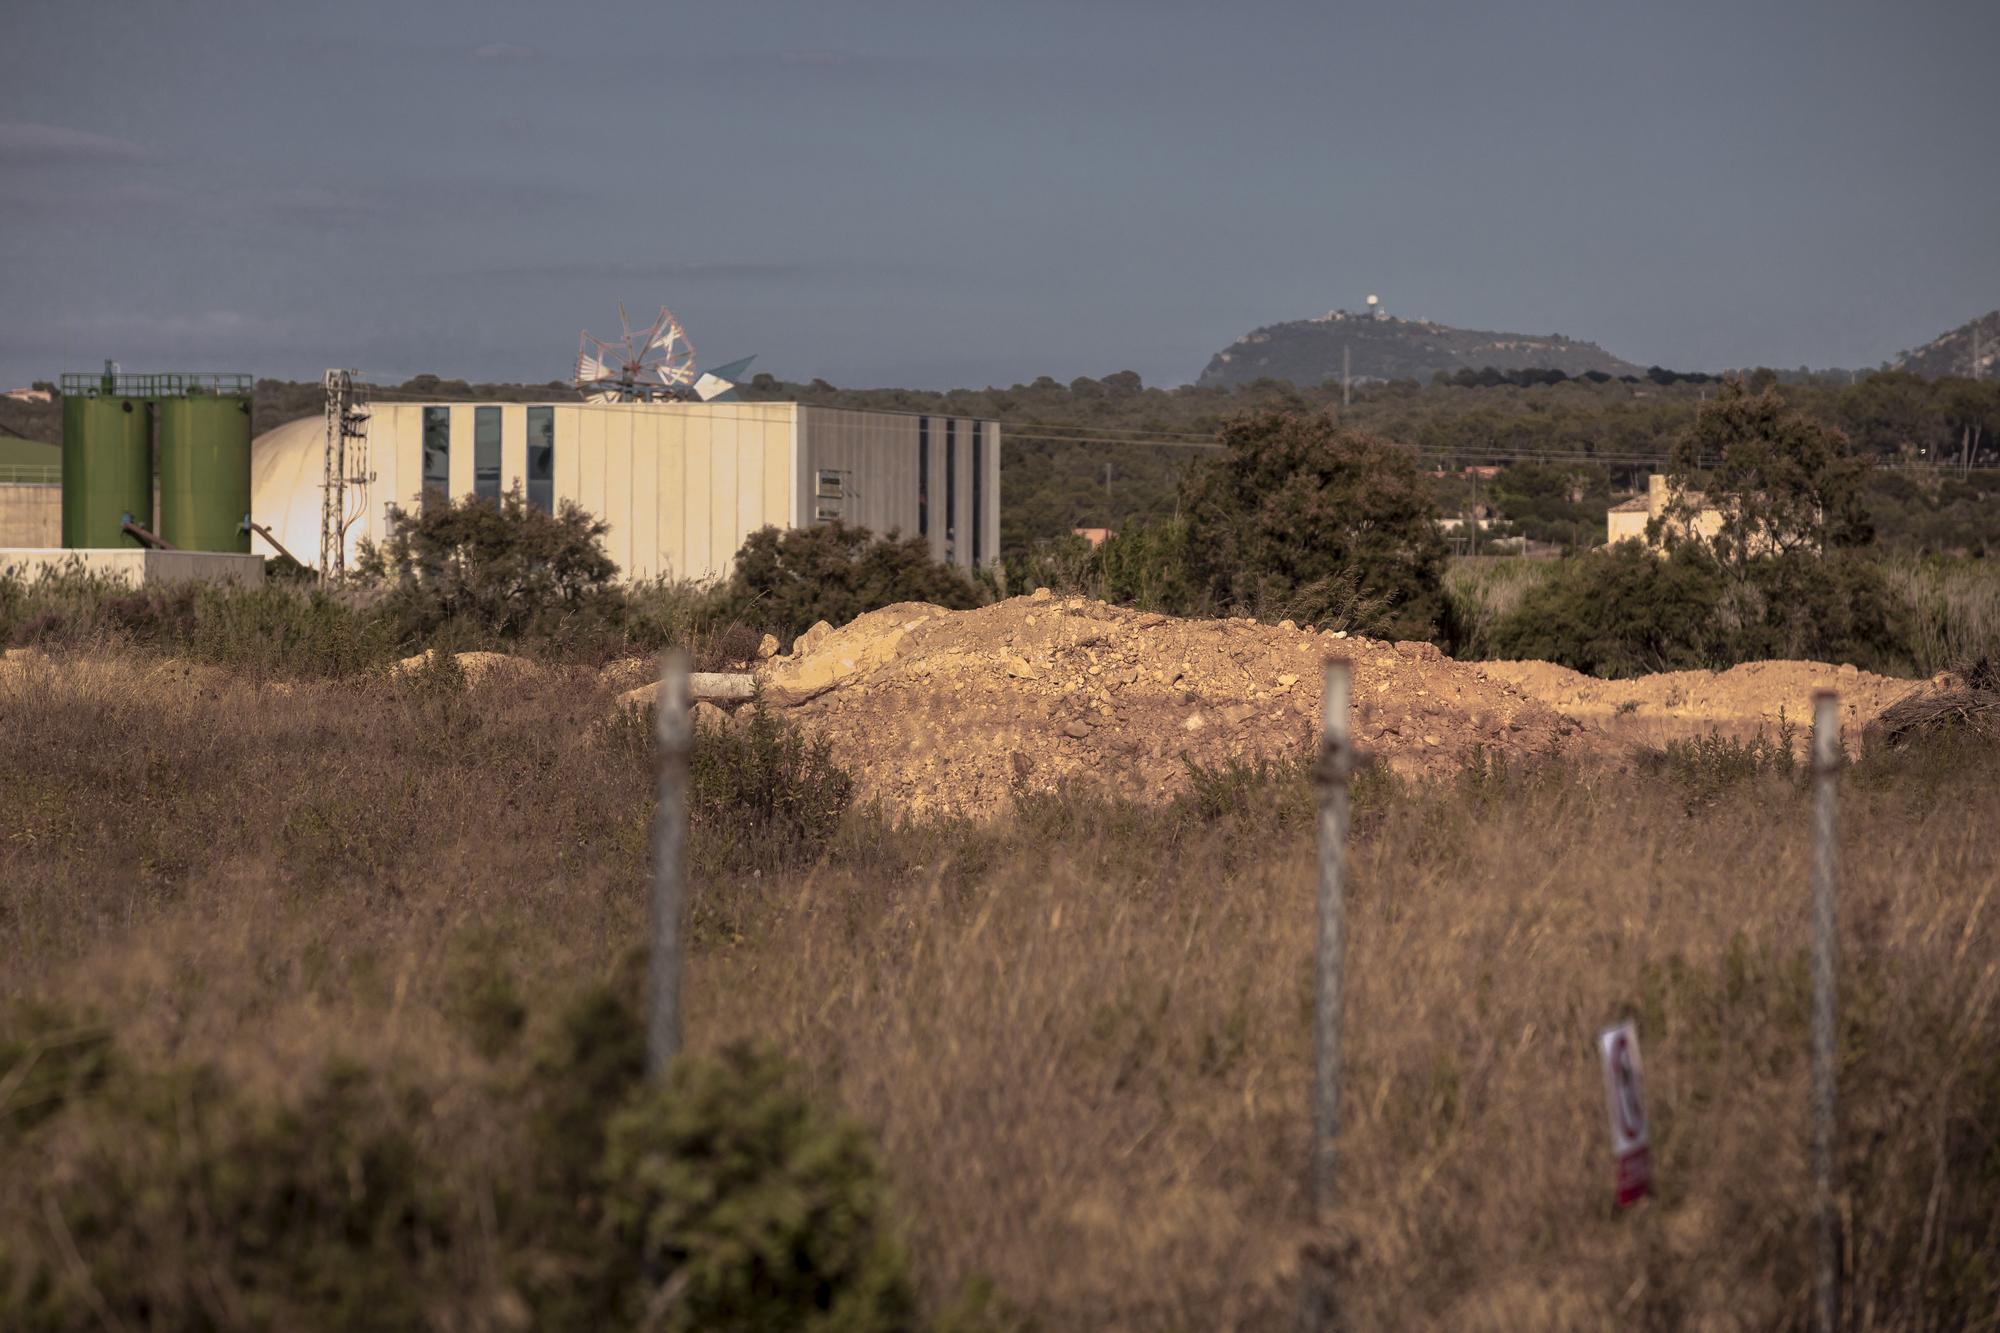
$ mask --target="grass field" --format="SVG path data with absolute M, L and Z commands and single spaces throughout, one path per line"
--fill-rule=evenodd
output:
M 687 1036 L 698 1059 L 743 1042 L 783 1055 L 790 1088 L 866 1130 L 915 1305 L 851 1327 L 1260 1328 L 1290 1325 L 1303 1245 L 1332 1251 L 1354 1327 L 1805 1327 L 1809 1309 L 1805 793 L 1779 762 L 1720 744 L 1613 771 L 1485 766 L 1427 788 L 1364 773 L 1357 790 L 1342 1195 L 1328 1236 L 1306 1223 L 1312 792 L 1296 770 L 1214 775 L 1167 808 L 1039 797 L 996 824 L 901 826 L 881 811 L 851 810 L 810 763 L 774 777 L 782 799 L 752 818 L 744 794 L 696 810 Z M 594 1189 L 549 1165 L 598 1132 L 591 1054 L 630 1040 L 616 1020 L 578 1027 L 593 1002 L 633 1012 L 643 966 L 652 740 L 582 673 L 480 684 L 368 674 L 309 684 L 171 662 L 83 656 L 12 667 L 1 682 L 0 1172 L 0 1322 L 13 1327 L 604 1327 L 624 1317 L 575 1314 L 595 1281 L 564 1246 Z M 1989 745 L 1863 760 L 1844 780 L 1840 1165 L 1849 1328 L 1993 1327 L 2000 1289 L 1999 759 Z M 1626 1215 L 1615 1211 L 1594 1032 L 1625 1016 L 1640 1023 L 1661 1194 Z

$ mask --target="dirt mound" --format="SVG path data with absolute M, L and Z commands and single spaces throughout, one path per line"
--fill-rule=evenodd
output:
M 1557 665 L 1536 661 L 1501 661 L 1482 664 L 1491 676 L 1507 681 L 1566 716 L 1620 733 L 1656 739 L 1666 736 L 1707 734 L 1711 730 L 1738 735 L 1775 727 L 1782 717 L 1803 729 L 1810 729 L 1813 693 L 1829 688 L 1839 693 L 1844 727 L 1857 731 L 1910 690 L 1911 682 L 1860 671 L 1853 666 L 1806 661 L 1768 661 L 1743 664 L 1721 672 L 1689 671 L 1657 674 L 1628 680 L 1600 680 Z
M 1054 599 L 1043 591 L 967 612 L 906 603 L 874 611 L 837 630 L 817 625 L 788 654 L 759 666 L 760 698 L 827 740 L 857 781 L 859 796 L 912 812 L 989 814 L 1005 807 L 1015 786 L 1045 791 L 1066 780 L 1082 780 L 1137 799 L 1161 799 L 1187 786 L 1187 761 L 1209 766 L 1299 752 L 1317 730 L 1322 659 L 1337 652 L 1354 660 L 1358 746 L 1402 773 L 1453 771 L 1478 747 L 1520 755 L 1556 749 L 1582 728 L 1473 664 L 1448 661 L 1429 643 L 1391 644 L 1241 620 L 1180 620 L 1076 598 Z

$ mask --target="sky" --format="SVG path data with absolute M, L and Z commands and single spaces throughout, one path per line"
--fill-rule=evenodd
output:
M 758 353 L 757 370 L 844 386 L 977 387 L 1136 369 L 1150 385 L 1192 382 L 1213 353 L 1253 327 L 1382 298 L 1390 312 L 1463 326 L 1589 338 L 1631 361 L 1691 370 L 1757 365 L 1867 368 L 2000 304 L 2000 196 L 1987 65 L 2000 44 L 2000 4 L 1956 3 L 1312 3 L 1095 0 L 511 4 L 490 0 L 339 4 L 8 0 L 0 25 L 0 388 L 119 360 L 126 370 L 233 370 L 304 379 L 341 364 L 388 383 L 422 371 L 483 381 L 567 378 L 581 331 L 614 332 L 621 300 L 638 319 L 670 304 L 708 365 Z

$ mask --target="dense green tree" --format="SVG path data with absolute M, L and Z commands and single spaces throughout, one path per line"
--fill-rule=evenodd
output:
M 1430 638 L 1442 611 L 1441 579 L 1446 555 L 1428 482 L 1410 450 L 1384 439 L 1342 427 L 1325 414 L 1265 413 L 1232 422 L 1221 434 L 1222 451 L 1191 466 L 1181 489 L 1192 581 L 1219 605 L 1319 622 L 1337 614 L 1361 622 L 1355 626 L 1407 638 Z
M 1710 543 L 1724 564 L 1740 570 L 1754 559 L 1797 552 L 1823 553 L 1830 547 L 1865 545 L 1874 537 L 1861 494 L 1869 462 L 1855 455 L 1842 432 L 1789 405 L 1774 387 L 1753 393 L 1740 381 L 1725 384 L 1717 398 L 1699 408 L 1694 428 L 1676 443 L 1671 462 L 1671 498 L 1666 521 L 1654 520 L 1663 535 L 1672 540 L 1676 528 L 1695 519 L 1704 505 L 1693 486 L 1704 484 L 1707 502 L 1718 509 L 1722 525 Z

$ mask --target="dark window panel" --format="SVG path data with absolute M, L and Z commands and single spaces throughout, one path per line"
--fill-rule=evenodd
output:
M 502 431 L 501 408 L 494 406 L 475 408 L 474 471 L 474 491 L 477 498 L 498 500 L 501 488 L 501 437 Z
M 422 425 L 422 473 L 420 499 L 420 510 L 427 511 L 435 505 L 449 504 L 450 408 L 441 406 L 423 408 Z
M 553 513 L 553 467 L 554 461 L 553 408 L 549 406 L 534 406 L 527 409 L 527 499 L 530 507 Z

